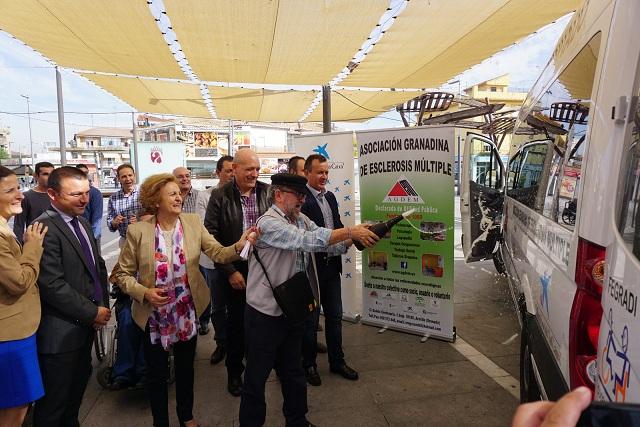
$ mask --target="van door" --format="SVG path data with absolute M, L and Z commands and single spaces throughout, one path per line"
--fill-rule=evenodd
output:
M 504 178 L 504 167 L 500 159 L 499 153 L 494 143 L 488 138 L 478 134 L 468 133 L 465 142 L 461 186 L 460 206 L 462 222 L 462 244 L 466 262 L 490 259 L 497 248 L 500 237 L 500 222 L 502 217 Z
M 638 79 L 635 94 L 631 99 L 630 117 L 625 135 L 624 148 L 621 164 L 621 177 L 617 188 L 620 199 L 614 242 L 606 249 L 605 274 L 602 291 L 602 307 L 603 311 L 598 344 L 597 380 L 596 396 L 598 400 L 617 402 L 640 403 L 640 341 L 638 337 L 640 330 L 639 304 L 640 290 L 640 102 L 640 69 L 637 73 Z

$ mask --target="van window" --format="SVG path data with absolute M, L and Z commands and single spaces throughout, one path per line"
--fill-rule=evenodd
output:
M 499 155 L 493 146 L 482 139 L 475 138 L 471 135 L 472 141 L 470 147 L 470 162 L 471 180 L 481 186 L 497 190 L 502 190 L 502 170 L 499 161 Z
M 587 143 L 588 122 L 590 107 L 601 37 L 599 32 L 585 45 L 554 81 L 549 83 L 537 82 L 521 114 L 521 119 L 537 110 L 534 116 L 555 126 L 555 134 L 548 131 L 536 130 L 532 139 L 546 138 L 548 149 L 543 149 L 543 144 L 529 145 L 533 158 L 527 159 L 524 149 L 522 159 L 517 170 L 512 171 L 510 166 L 507 179 L 509 184 L 515 179 L 512 192 L 507 194 L 547 217 L 569 229 L 574 229 L 577 212 L 577 196 L 581 177 L 582 159 Z M 549 64 L 548 68 L 556 67 L 554 59 Z M 543 76 L 556 74 L 553 72 L 545 72 Z M 528 184 L 530 190 L 526 192 L 522 191 Z M 525 120 L 520 120 L 521 127 Z
M 626 155 L 623 155 L 621 171 L 624 178 L 620 180 L 621 184 L 622 197 L 621 210 L 618 223 L 619 230 L 623 237 L 625 243 L 632 251 L 636 258 L 640 259 L 640 227 L 638 223 L 640 220 L 640 106 L 638 103 L 638 97 L 636 96 L 634 101 L 635 107 L 630 131 L 626 137 L 625 146 Z
M 542 142 L 529 145 L 523 148 L 513 160 L 510 164 L 507 193 L 508 196 L 513 198 L 534 210 L 540 211 L 540 203 L 537 202 L 541 184 L 545 182 L 545 166 L 550 144 L 547 142 Z

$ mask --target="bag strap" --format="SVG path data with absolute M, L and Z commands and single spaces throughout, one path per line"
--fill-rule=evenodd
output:
M 274 288 L 269 278 L 266 270 L 258 254 L 257 248 L 255 246 L 252 251 L 256 259 L 260 265 L 268 282 L 271 288 L 273 292 Z

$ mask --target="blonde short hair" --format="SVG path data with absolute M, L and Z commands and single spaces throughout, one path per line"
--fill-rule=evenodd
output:
M 139 200 L 142 206 L 145 211 L 155 215 L 157 212 L 157 206 L 159 203 L 161 190 L 168 184 L 172 182 L 178 184 L 178 180 L 171 174 L 167 173 L 159 174 L 152 175 L 145 179 L 140 188 Z

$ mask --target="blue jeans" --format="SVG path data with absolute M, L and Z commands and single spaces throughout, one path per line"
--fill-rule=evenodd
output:
M 116 307 L 117 330 L 117 349 L 116 360 L 112 369 L 112 378 L 122 378 L 133 383 L 135 383 L 145 376 L 146 372 L 146 363 L 144 358 L 142 342 L 144 335 L 144 331 L 133 321 L 131 313 L 131 301 L 130 297 L 119 297 Z
M 214 340 L 218 346 L 225 347 L 226 343 L 226 325 L 227 305 L 224 286 L 225 282 L 224 277 L 219 269 L 213 269 L 205 268 L 201 266 L 200 269 L 204 276 L 211 293 L 211 303 L 200 317 L 200 324 L 207 324 L 210 318 L 215 331 Z
M 342 319 L 341 282 L 340 273 L 335 273 L 327 277 L 320 274 L 319 278 L 320 298 L 323 311 L 325 318 L 325 324 L 324 328 L 329 362 L 330 366 L 339 366 L 344 363 L 344 355 L 342 347 Z M 319 319 L 319 309 L 305 320 L 302 348 L 303 364 L 304 368 L 308 368 L 312 366 L 316 367 L 317 349 L 317 327 Z

